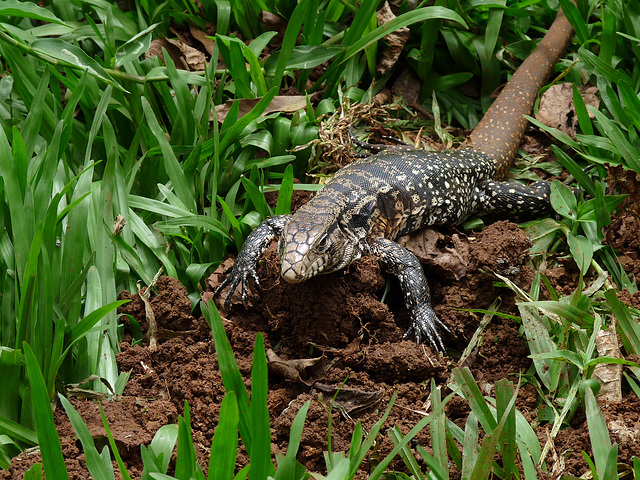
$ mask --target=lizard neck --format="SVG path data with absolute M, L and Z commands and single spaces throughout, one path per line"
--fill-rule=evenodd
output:
M 527 124 L 524 115 L 530 114 L 539 90 L 547 80 L 571 39 L 573 32 L 572 28 L 561 9 L 555 20 L 538 45 L 516 71 L 462 147 L 477 150 L 494 158 L 497 168 L 497 178 L 503 177 L 510 165 L 522 141 Z

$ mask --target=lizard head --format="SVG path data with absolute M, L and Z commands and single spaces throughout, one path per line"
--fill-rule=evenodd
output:
M 328 273 L 341 269 L 359 257 L 360 252 L 354 239 L 345 232 L 333 215 L 317 213 L 311 215 L 298 212 L 287 225 L 280 240 L 279 251 L 281 262 L 281 275 L 288 283 L 299 283 L 319 274 Z

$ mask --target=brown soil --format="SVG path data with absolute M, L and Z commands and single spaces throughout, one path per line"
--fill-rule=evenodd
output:
M 257 332 L 263 332 L 266 346 L 285 359 L 309 358 L 324 355 L 328 366 L 322 383 L 336 386 L 346 380 L 345 386 L 367 392 L 383 392 L 378 407 L 348 419 L 333 411 L 333 450 L 348 451 L 355 420 L 361 421 L 366 432 L 377 421 L 395 392 L 398 398 L 383 431 L 396 424 L 405 434 L 422 418 L 420 411 L 429 410 L 429 380 L 444 384 L 483 316 L 468 309 L 485 309 L 499 296 L 502 300 L 501 312 L 518 315 L 512 292 L 495 284 L 487 269 L 506 275 L 527 291 L 534 276 L 527 264 L 529 240 L 514 223 L 496 222 L 469 239 L 469 262 L 465 277 L 458 281 L 430 275 L 430 283 L 435 311 L 453 332 L 444 338 L 450 354 L 442 357 L 431 348 L 402 338 L 409 321 L 396 283 L 392 282 L 385 304 L 380 301 L 387 280 L 374 258 L 361 259 L 342 272 L 321 276 L 299 285 L 289 285 L 279 279 L 277 255 L 273 246 L 268 250 L 259 271 L 262 286 L 259 297 L 253 289 L 247 311 L 234 301 L 230 312 L 222 312 L 226 331 L 247 386 L 249 382 L 253 347 Z M 175 421 L 183 412 L 185 400 L 190 403 L 193 434 L 200 463 L 207 470 L 208 453 L 224 391 L 209 328 L 203 319 L 192 316 L 187 291 L 173 278 L 161 277 L 150 302 L 160 329 L 184 333 L 159 342 L 158 347 L 132 346 L 130 334 L 122 344 L 118 360 L 120 371 L 132 371 L 123 397 L 102 403 L 120 451 L 133 479 L 141 476 L 140 445 L 149 443 L 158 427 Z M 323 454 L 327 447 L 327 411 L 320 392 L 304 384 L 271 376 L 269 398 L 274 453 L 285 452 L 292 420 L 305 401 L 311 400 L 298 458 L 310 471 L 325 473 Z M 528 349 L 513 321 L 495 317 L 485 331 L 483 342 L 466 362 L 484 389 L 505 377 L 514 381 L 529 368 Z M 626 462 L 634 455 L 640 455 L 640 440 L 638 436 L 640 401 L 629 392 L 622 403 L 603 407 L 612 437 L 620 445 L 620 461 Z M 547 460 L 550 467 L 554 458 L 564 458 L 566 473 L 578 476 L 588 470 L 581 452 L 592 453 L 584 414 L 579 410 L 569 426 L 561 431 Z M 88 478 L 81 446 L 61 407 L 55 414 L 71 479 Z M 72 402 L 87 423 L 93 435 L 102 446 L 105 436 L 96 402 L 73 397 Z M 535 388 L 527 383 L 520 389 L 517 407 L 529 421 L 536 422 L 539 405 Z M 577 277 L 569 265 L 546 272 L 558 292 L 573 292 Z M 14 459 L 10 470 L 0 473 L 0 479 L 19 478 L 41 456 L 25 453 Z M 124 292 L 121 297 L 133 300 L 120 309 L 135 318 L 146 329 L 144 304 L 138 296 Z M 469 410 L 466 403 L 455 397 L 447 406 L 447 417 L 463 426 Z M 390 451 L 393 445 L 385 434 L 374 453 L 380 458 Z M 625 261 L 638 265 L 637 248 L 618 246 L 625 254 Z M 422 445 L 430 451 L 429 428 L 421 432 L 412 445 Z M 532 423 L 542 443 L 546 441 L 549 425 Z M 220 273 L 210 277 L 209 290 L 220 282 Z M 370 459 L 364 463 L 360 478 L 366 478 Z M 627 295 L 626 301 L 639 304 L 638 295 Z M 404 465 L 398 460 L 391 467 L 404 471 Z M 454 466 L 451 478 L 460 478 Z M 247 460 L 241 451 L 239 465 Z M 541 472 L 540 478 L 552 478 L 549 474 Z M 621 229 L 631 221 L 620 221 Z

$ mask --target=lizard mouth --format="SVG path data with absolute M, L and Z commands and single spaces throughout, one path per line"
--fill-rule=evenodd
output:
M 285 267 L 285 261 L 282 265 L 281 275 L 283 279 L 289 283 L 294 284 L 303 282 L 306 279 L 305 276 L 297 272 L 289 265 Z
M 299 262 L 292 262 L 285 258 L 281 259 L 281 275 L 283 279 L 289 283 L 294 284 L 303 282 L 323 272 L 324 268 L 321 261 L 317 261 L 310 265 L 304 265 L 302 260 Z

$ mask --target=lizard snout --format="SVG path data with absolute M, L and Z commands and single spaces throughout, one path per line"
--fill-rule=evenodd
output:
M 289 283 L 295 284 L 296 283 L 300 283 L 305 280 L 304 276 L 294 271 L 291 267 L 287 267 L 285 271 L 285 266 L 283 263 L 283 267 L 281 273 L 282 278 Z

